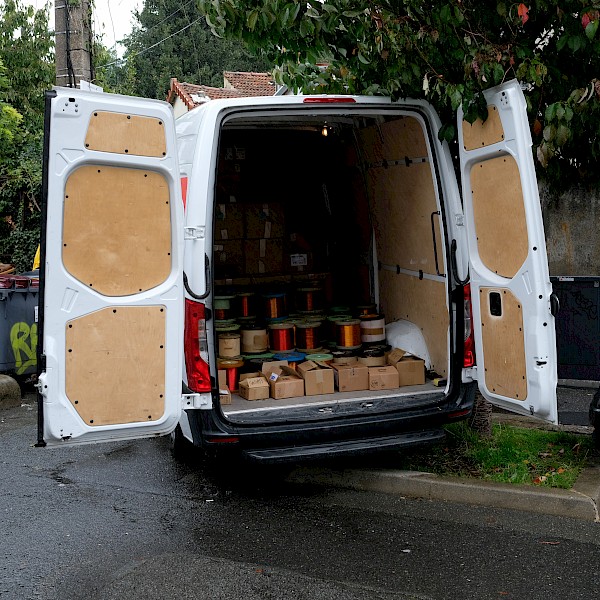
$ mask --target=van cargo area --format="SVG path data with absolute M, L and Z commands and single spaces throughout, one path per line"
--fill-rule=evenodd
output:
M 451 330 L 447 268 L 447 250 L 436 176 L 425 120 L 415 111 L 361 109 L 352 114 L 351 105 L 340 109 L 270 112 L 242 112 L 231 115 L 223 123 L 219 144 L 213 223 L 214 347 L 219 371 L 222 411 L 231 421 L 243 423 L 288 418 L 305 407 L 318 405 L 322 418 L 334 412 L 350 412 L 366 404 L 383 412 L 443 402 L 450 369 L 448 350 Z

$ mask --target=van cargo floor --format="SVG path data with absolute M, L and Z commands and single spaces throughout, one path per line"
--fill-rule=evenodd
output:
M 438 395 L 441 400 L 445 395 L 444 390 L 429 382 L 422 385 L 408 386 L 391 390 L 381 391 L 338 392 L 331 394 L 278 399 L 269 398 L 264 400 L 250 401 L 244 399 L 237 394 L 232 394 L 232 403 L 222 407 L 225 415 L 229 417 L 242 416 L 249 416 L 253 414 L 257 417 L 261 415 L 268 418 L 269 413 L 312 407 L 324 412 L 344 404 L 350 405 L 358 403 L 368 405 L 375 403 L 382 405 L 382 401 L 388 402 L 396 408 L 398 403 L 415 402 L 427 402 L 432 400 L 431 395 Z

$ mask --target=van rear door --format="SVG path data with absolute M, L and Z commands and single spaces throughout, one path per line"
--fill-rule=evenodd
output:
M 458 116 L 459 146 L 463 197 L 470 259 L 470 274 L 477 367 L 476 374 L 481 394 L 494 404 L 517 413 L 533 415 L 551 422 L 557 422 L 556 392 L 557 371 L 554 317 L 551 313 L 551 286 L 549 276 L 541 211 L 532 153 L 532 145 L 524 95 L 517 81 L 513 81 L 485 92 L 489 115 L 485 122 L 478 120 L 472 125 L 463 120 L 462 112 Z
M 43 228 L 40 302 L 41 358 L 38 444 L 66 444 L 125 439 L 164 434 L 173 430 L 181 414 L 183 315 L 183 218 L 174 122 L 171 106 L 163 102 L 62 88 L 47 93 L 46 106 L 44 162 L 44 202 L 45 224 Z

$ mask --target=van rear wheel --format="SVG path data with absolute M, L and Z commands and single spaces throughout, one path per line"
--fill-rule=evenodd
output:
M 169 449 L 174 459 L 179 462 L 188 462 L 199 459 L 201 454 L 201 450 L 192 444 L 183 434 L 180 425 L 177 425 L 175 429 L 169 436 Z

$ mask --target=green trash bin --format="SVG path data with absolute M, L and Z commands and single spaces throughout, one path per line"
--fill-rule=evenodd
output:
M 39 280 L 36 272 L 23 275 L 6 275 L 0 276 L 0 372 L 13 374 L 17 376 L 24 376 L 36 373 L 37 369 L 37 324 Z

